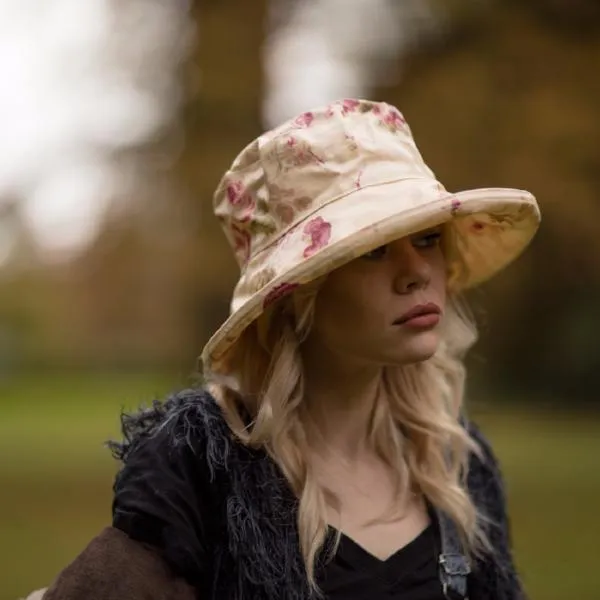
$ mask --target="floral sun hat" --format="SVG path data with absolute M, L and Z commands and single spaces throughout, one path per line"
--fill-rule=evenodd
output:
M 448 288 L 453 291 L 465 290 L 491 277 L 518 256 L 533 238 L 541 219 L 535 198 L 528 192 L 515 189 L 489 188 L 452 193 L 447 191 L 424 162 L 402 114 L 392 105 L 363 100 L 346 99 L 305 113 L 258 137 L 239 154 L 218 185 L 214 198 L 214 211 L 221 223 L 242 271 L 233 294 L 230 316 L 206 344 L 201 356 L 206 370 L 222 372 L 227 354 L 245 329 L 271 304 L 299 287 L 384 244 L 428 228 L 446 223 L 448 227 Z

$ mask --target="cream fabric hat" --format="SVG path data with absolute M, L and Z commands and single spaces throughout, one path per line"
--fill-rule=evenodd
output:
M 218 372 L 228 351 L 246 328 L 272 303 L 290 293 L 297 287 L 330 272 L 345 263 L 391 241 L 443 223 L 449 223 L 448 286 L 453 291 L 465 289 L 486 280 L 518 256 L 531 240 L 539 225 L 540 213 L 534 197 L 529 192 L 513 189 L 490 188 L 450 193 L 437 180 L 420 155 L 406 121 L 396 108 L 387 104 L 361 100 L 347 99 L 305 113 L 258 137 L 240 153 L 222 179 L 214 195 L 214 209 L 232 246 L 242 273 L 233 293 L 230 316 L 207 343 L 201 355 L 205 369 Z

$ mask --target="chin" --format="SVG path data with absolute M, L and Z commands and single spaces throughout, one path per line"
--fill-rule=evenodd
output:
M 392 365 L 412 364 L 425 361 L 434 356 L 438 349 L 440 344 L 440 337 L 437 331 L 433 330 L 421 333 L 409 339 L 403 340 L 388 357 L 387 364 Z

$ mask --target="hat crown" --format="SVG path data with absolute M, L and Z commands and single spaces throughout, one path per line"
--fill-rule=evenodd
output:
M 385 103 L 351 99 L 345 99 L 305 113 L 286 122 L 256 139 L 240 153 L 222 179 L 214 195 L 214 212 L 221 222 L 227 238 L 242 269 L 252 257 L 284 237 L 285 233 L 328 203 L 340 200 L 358 190 L 369 186 L 407 179 L 429 179 L 443 192 L 444 188 L 439 184 L 419 153 L 408 124 L 397 108 Z M 404 198 L 398 198 L 400 209 Z

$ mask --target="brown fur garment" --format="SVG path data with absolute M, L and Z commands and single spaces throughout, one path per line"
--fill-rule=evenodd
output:
M 165 600 L 195 600 L 195 593 L 192 587 L 183 580 L 174 576 L 160 557 L 147 546 L 133 541 L 124 533 L 112 527 L 106 527 L 69 566 L 62 571 L 56 580 L 41 597 L 38 591 L 25 600 L 73 600 Z

